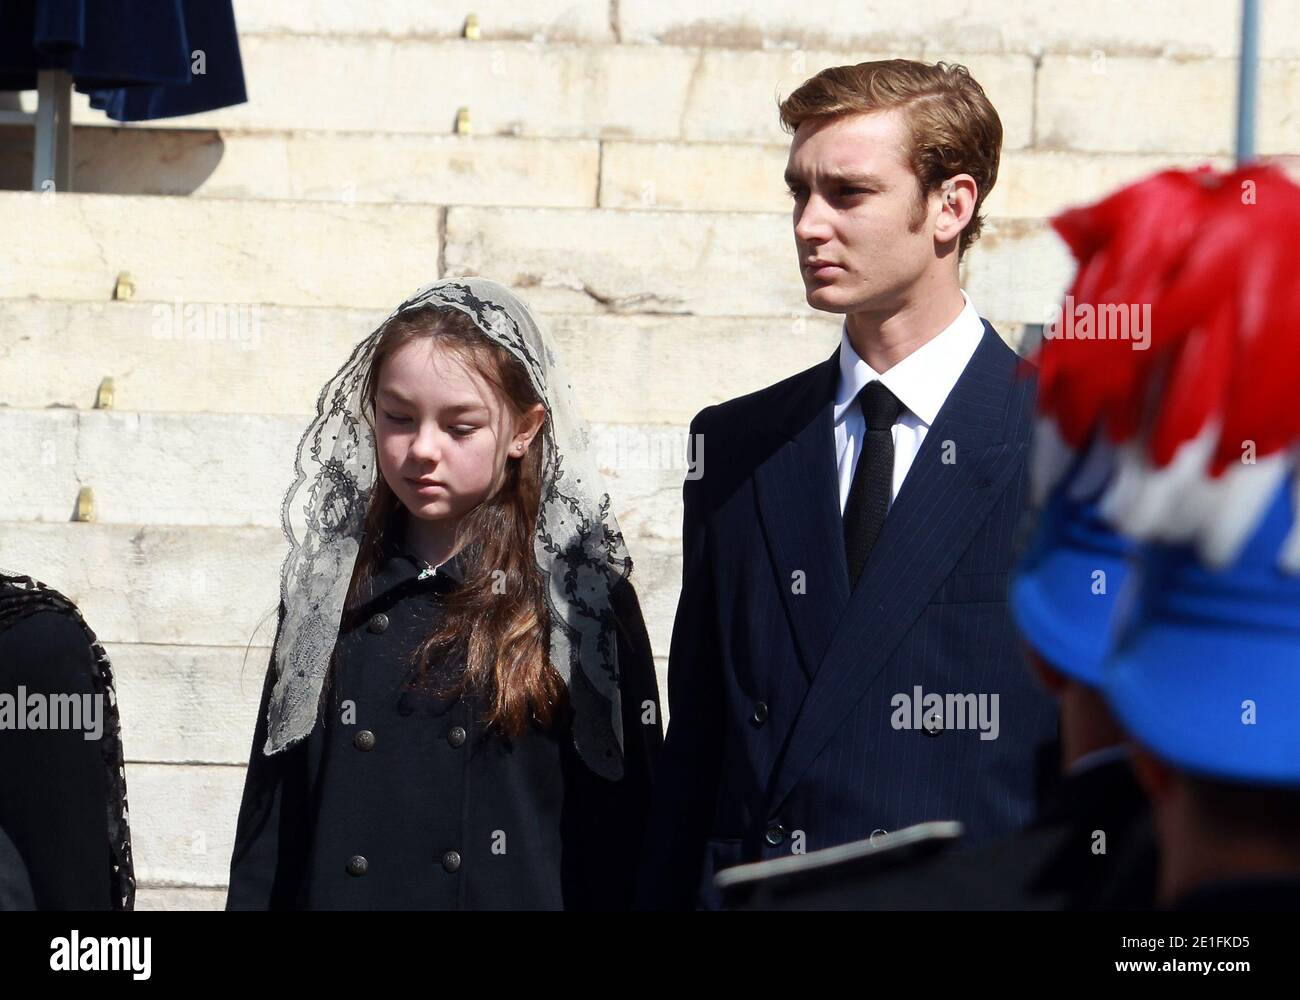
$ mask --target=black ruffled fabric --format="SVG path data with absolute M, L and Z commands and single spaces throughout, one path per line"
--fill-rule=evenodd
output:
M 98 744 L 102 761 L 107 813 L 107 880 L 110 909 L 133 910 L 136 888 L 132 856 L 123 751 L 114 679 L 108 656 L 72 601 L 59 592 L 28 576 L 0 572 L 0 637 L 8 637 L 16 625 L 43 613 L 53 613 L 74 624 L 86 640 L 91 663 L 90 680 L 92 693 L 103 696 L 103 731 Z M 0 768 L 10 775 L 18 774 L 31 762 L 0 759 Z M 23 817 L 6 816 L 5 830 L 17 839 Z M 33 869 L 30 873 L 34 887 L 41 884 L 40 871 Z M 0 804 L 2 811 L 22 808 L 13 802 Z M 7 667 L 35 672 L 26 665 L 9 663 Z M 32 869 L 32 858 L 27 858 L 28 868 Z M 38 892 L 37 905 L 41 907 L 42 901 Z M 6 747 L 6 742 L 0 742 L 0 751 Z

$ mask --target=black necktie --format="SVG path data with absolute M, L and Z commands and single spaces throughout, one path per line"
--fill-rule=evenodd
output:
M 848 568 L 851 585 L 856 584 L 879 534 L 887 513 L 892 487 L 894 451 L 892 427 L 903 409 L 901 402 L 880 381 L 872 381 L 861 390 L 857 398 L 866 426 L 860 453 L 844 511 L 843 524 Z

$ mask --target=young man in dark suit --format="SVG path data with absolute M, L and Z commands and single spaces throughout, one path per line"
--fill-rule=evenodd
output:
M 770 387 L 700 411 L 689 428 L 704 444 L 702 474 L 684 483 L 684 581 L 670 649 L 669 727 L 641 875 L 640 904 L 649 907 L 717 906 L 712 875 L 728 866 L 822 848 L 933 819 L 959 819 L 973 841 L 1020 827 L 1033 815 L 1036 751 L 1057 730 L 1054 706 L 1024 672 L 1006 602 L 1015 530 L 1026 501 L 1025 455 L 1033 404 L 1033 383 L 1017 376 L 1018 360 L 959 287 L 958 260 L 980 233 L 980 206 L 996 179 L 1002 131 L 997 113 L 964 67 L 891 60 L 827 69 L 800 86 L 781 106 L 782 122 L 793 135 L 786 176 L 792 198 L 795 247 L 810 306 L 846 316 L 840 344 L 826 361 Z

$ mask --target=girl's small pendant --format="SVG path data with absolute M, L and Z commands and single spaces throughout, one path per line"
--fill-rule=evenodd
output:
M 434 576 L 436 572 L 435 568 L 426 566 L 420 573 L 417 578 L 417 581 L 421 581 L 427 578 Z

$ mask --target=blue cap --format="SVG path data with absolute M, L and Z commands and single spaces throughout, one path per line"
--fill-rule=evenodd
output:
M 1011 613 L 1025 641 L 1059 672 L 1096 688 L 1101 685 L 1103 664 L 1110 650 L 1114 611 L 1129 570 L 1129 556 L 1137 549 L 1134 543 L 1110 529 L 1098 514 L 1096 500 L 1072 500 L 1066 488 L 1058 488 L 1043 508 L 1036 523 L 1029 548 L 1016 567 L 1009 593 Z
M 1192 546 L 1147 545 L 1135 581 L 1135 602 L 1120 613 L 1115 650 L 1103 674 L 1103 689 L 1115 715 L 1136 740 L 1165 761 L 1181 769 L 1239 783 L 1300 785 L 1300 576 L 1279 568 L 1279 552 L 1297 517 L 1290 483 L 1284 483 L 1241 552 L 1228 567 L 1216 571 L 1203 565 Z

